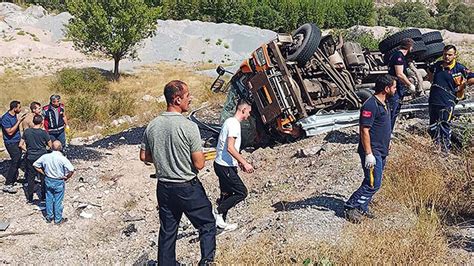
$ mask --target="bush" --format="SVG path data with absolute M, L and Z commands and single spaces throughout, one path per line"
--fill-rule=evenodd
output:
M 107 112 L 109 116 L 114 117 L 119 117 L 125 115 L 134 115 L 135 104 L 135 100 L 133 99 L 129 93 L 123 92 L 114 92 L 113 94 L 112 92 L 110 99 L 107 104 Z
M 68 68 L 62 70 L 57 73 L 55 79 L 52 84 L 52 90 L 72 95 L 73 94 L 88 94 L 95 95 L 107 92 L 107 80 L 102 74 L 99 70 L 91 68 L 81 69 Z
M 397 18 L 400 22 L 400 26 L 405 27 L 432 27 L 436 26 L 435 19 L 431 15 L 425 5 L 419 2 L 398 2 L 391 8 L 389 10 L 388 14 L 393 17 Z
M 83 128 L 85 124 L 89 123 L 96 120 L 98 110 L 98 106 L 97 101 L 93 96 L 89 95 L 76 95 L 78 96 L 73 96 L 68 100 L 67 104 L 67 108 L 68 116 L 72 123 L 75 127 Z

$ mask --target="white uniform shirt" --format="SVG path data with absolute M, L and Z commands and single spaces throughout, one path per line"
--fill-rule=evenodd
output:
M 237 160 L 233 158 L 227 149 L 228 145 L 227 141 L 228 137 L 235 137 L 235 144 L 234 146 L 237 151 L 240 151 L 241 139 L 241 129 L 240 122 L 234 117 L 230 117 L 225 121 L 223 125 L 219 136 L 218 143 L 216 149 L 217 149 L 215 162 L 220 165 L 230 167 L 234 166 L 238 166 Z

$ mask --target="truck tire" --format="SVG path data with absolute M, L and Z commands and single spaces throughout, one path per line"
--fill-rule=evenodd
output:
M 423 43 L 424 41 L 425 45 L 429 45 L 430 44 L 443 42 L 443 38 L 441 34 L 441 32 L 437 31 L 431 31 L 433 32 L 429 32 L 422 35 Z
M 361 103 L 363 103 L 371 97 L 372 97 L 373 93 L 370 89 L 362 88 L 355 92 L 357 96 L 358 96 L 361 101 Z
M 291 34 L 294 38 L 297 35 L 301 34 L 305 37 L 298 46 L 292 47 L 288 53 L 287 58 L 288 61 L 297 61 L 298 65 L 303 66 L 311 58 L 318 48 L 319 44 L 321 40 L 321 31 L 314 23 L 308 23 L 303 25 Z
M 444 47 L 445 47 L 445 44 L 441 42 L 442 43 L 433 43 L 426 46 L 426 51 L 417 55 L 416 58 L 419 61 L 433 61 L 437 59 L 438 57 L 442 56 Z
M 422 40 L 422 35 L 419 29 L 408 29 L 396 33 L 390 36 L 383 40 L 379 43 L 379 48 L 380 52 L 385 53 L 397 46 L 398 46 L 401 41 L 406 38 L 410 38 L 414 40 L 414 41 L 418 41 Z
M 414 43 L 412 52 L 410 54 L 414 55 L 419 54 L 426 52 L 427 48 L 424 42 L 425 41 L 415 41 Z

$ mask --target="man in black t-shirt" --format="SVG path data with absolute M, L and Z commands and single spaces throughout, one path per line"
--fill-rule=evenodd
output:
M 360 139 L 358 148 L 358 152 L 361 159 L 362 166 L 364 173 L 364 179 L 361 185 L 351 196 L 345 204 L 346 216 L 349 221 L 359 223 L 362 216 L 373 217 L 369 209 L 369 204 L 374 194 L 380 189 L 381 185 L 383 172 L 387 155 L 388 157 L 391 132 L 391 114 L 387 100 L 396 93 L 396 82 L 395 78 L 389 75 L 381 76 L 376 82 L 375 94 L 364 103 L 360 112 Z
M 34 162 L 43 155 L 47 153 L 47 147 L 51 148 L 51 141 L 49 136 L 47 132 L 42 128 L 43 118 L 41 115 L 35 115 L 33 118 L 33 122 L 34 126 L 25 130 L 19 145 L 22 150 L 26 151 L 26 177 L 28 185 L 27 192 L 27 199 L 28 203 L 33 203 L 33 199 L 35 184 L 35 178 L 38 174 L 33 165 Z M 45 200 L 45 192 L 44 177 L 41 177 L 41 195 L 40 200 Z

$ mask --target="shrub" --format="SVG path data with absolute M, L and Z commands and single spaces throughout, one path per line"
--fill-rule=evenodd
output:
M 117 117 L 125 115 L 134 115 L 134 109 L 135 99 L 133 99 L 129 93 L 125 92 L 113 92 L 110 97 L 110 99 L 107 104 L 107 110 L 106 110 L 109 116 L 113 117 Z
M 81 69 L 68 68 L 62 70 L 57 73 L 54 81 L 51 86 L 53 90 L 68 94 L 89 94 L 96 95 L 107 91 L 107 80 L 102 74 L 99 70 L 91 68 Z
M 97 101 L 93 96 L 89 95 L 78 95 L 76 96 L 72 96 L 67 102 L 67 113 L 70 119 L 75 127 L 83 128 L 85 124 L 95 121 L 97 114 L 98 110 L 98 106 Z
M 398 2 L 391 8 L 390 8 L 388 13 L 399 20 L 402 27 L 432 27 L 436 25 L 435 20 L 430 14 L 428 10 L 425 5 L 419 2 Z

